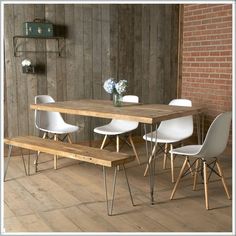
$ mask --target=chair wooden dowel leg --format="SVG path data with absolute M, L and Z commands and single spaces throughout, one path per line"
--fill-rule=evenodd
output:
M 68 132 L 67 137 L 68 142 L 72 144 L 73 142 L 72 141 L 72 137 L 70 133 L 69 134 Z
M 135 147 L 133 141 L 131 134 L 129 136 L 129 140 L 132 147 L 135 155 L 136 157 L 136 159 L 139 165 L 140 165 L 140 159 L 139 158 Z
M 218 162 L 219 161 L 216 161 L 216 165 L 218 170 L 221 177 L 221 180 L 227 196 L 229 200 L 230 199 L 231 199 L 228 189 L 226 183 L 223 172 Z
M 44 132 L 43 137 L 41 138 L 45 139 L 47 135 L 47 132 Z
M 43 137 L 41 138 L 45 139 L 47 136 L 47 132 L 44 132 Z M 40 153 L 40 151 L 38 151 L 38 156 Z M 35 164 L 35 163 L 34 162 L 34 164 Z
M 151 155 L 149 158 L 148 162 L 146 166 L 145 173 L 144 171 L 144 175 L 145 177 L 149 168 L 149 166 L 153 160 L 155 152 L 156 152 L 157 142 L 153 148 Z
M 147 164 L 144 172 L 144 176 L 146 176 L 147 172 L 148 172 L 149 166 L 152 160 L 152 157 L 149 157 L 149 159 L 148 164 Z
M 193 189 L 195 192 L 197 184 L 198 173 L 199 159 L 197 159 L 195 166 L 194 178 Z
M 175 182 L 174 173 L 174 156 L 172 152 L 171 153 L 171 179 L 173 184 Z M 171 143 L 170 148 L 171 152 L 173 150 L 173 146 Z
M 188 159 L 187 156 L 183 164 L 180 172 L 174 187 L 172 191 L 170 199 L 172 200 L 179 184 L 181 178 L 187 163 Z
M 105 145 L 108 134 L 107 136 L 106 134 L 102 142 L 100 149 L 103 149 Z
M 117 135 L 116 138 L 116 151 L 119 152 L 119 135 Z
M 209 209 L 209 205 L 208 192 L 208 185 L 207 170 L 207 166 L 205 160 L 203 163 L 204 180 L 204 184 L 205 198 L 205 205 L 207 210 Z
M 167 143 L 165 144 L 164 153 L 163 165 L 163 169 L 166 169 L 167 153 L 168 151 L 168 144 Z
M 56 155 L 54 155 L 54 168 L 56 171 L 57 167 L 57 162 L 58 156 Z M 57 141 L 57 135 L 54 135 L 54 140 Z

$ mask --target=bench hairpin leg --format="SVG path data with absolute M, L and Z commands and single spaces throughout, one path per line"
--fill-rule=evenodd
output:
M 104 166 L 103 167 L 103 171 L 104 181 L 105 193 L 106 203 L 107 209 L 107 213 L 110 217 L 112 214 L 114 202 L 115 192 L 116 179 L 117 175 L 117 169 L 115 166 L 114 171 L 113 186 L 112 191 L 112 195 L 111 206 L 109 210 L 109 203 L 107 189 L 106 174 L 106 170 Z
M 39 152 L 36 152 L 36 156 L 34 164 L 35 164 L 35 174 L 38 170 L 37 167 L 38 169 L 38 164 Z
M 116 180 L 117 174 L 117 169 L 115 166 L 114 171 L 113 186 L 112 193 L 112 197 L 111 206 L 110 215 L 112 215 L 114 201 L 115 191 Z
M 132 205 L 135 206 L 132 195 L 131 190 L 128 179 L 126 171 L 124 164 L 123 163 L 123 168 L 126 180 L 129 192 Z
M 4 178 L 4 182 L 6 177 L 6 176 L 9 164 L 11 158 L 12 146 L 13 145 L 9 145 L 8 153 L 8 157 L 5 169 Z
M 29 149 L 28 156 L 28 176 L 30 176 L 30 151 Z
M 28 175 L 27 172 L 24 158 L 23 153 L 22 147 L 21 149 L 21 156 L 24 168 L 24 169 L 26 176 Z
M 104 181 L 105 195 L 106 200 L 107 212 L 108 216 L 109 215 L 109 211 L 108 198 L 107 189 L 106 174 L 106 170 L 104 165 L 103 167 L 103 175 Z

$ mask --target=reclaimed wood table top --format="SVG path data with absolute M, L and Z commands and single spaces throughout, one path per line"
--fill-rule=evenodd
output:
M 141 123 L 150 124 L 154 124 L 161 121 L 180 117 L 202 113 L 205 109 L 202 107 L 193 106 L 191 107 L 175 106 L 162 104 L 151 104 L 133 103 L 129 103 L 123 102 L 122 107 L 115 107 L 112 102 L 113 101 L 107 100 L 81 99 L 83 100 L 65 101 L 52 103 L 38 104 L 31 104 L 30 107 L 32 109 L 44 111 L 51 111 L 69 114 L 87 116 L 103 118 L 112 119 L 119 119 L 132 121 L 136 121 Z

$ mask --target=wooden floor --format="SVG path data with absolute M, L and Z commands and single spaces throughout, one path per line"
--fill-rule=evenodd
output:
M 145 149 L 143 143 L 138 143 L 137 148 L 143 164 L 139 166 L 134 162 L 129 164 L 127 170 L 136 207 L 131 206 L 123 171 L 118 172 L 116 195 L 114 206 L 114 216 L 107 216 L 105 202 L 102 171 L 101 167 L 85 163 L 79 163 L 73 160 L 64 158 L 59 159 L 59 170 L 53 170 L 52 156 L 42 154 L 39 159 L 45 163 L 40 164 L 38 173 L 34 175 L 32 163 L 32 176 L 28 177 L 24 175 L 22 162 L 20 157 L 14 157 L 10 163 L 7 179 L 4 185 L 4 224 L 6 232 L 232 232 L 232 201 L 227 199 L 222 185 L 217 176 L 213 175 L 209 187 L 210 211 L 205 210 L 203 183 L 198 185 L 197 191 L 192 191 L 193 176 L 185 176 L 173 200 L 169 200 L 173 184 L 171 183 L 169 163 L 166 170 L 162 170 L 162 158 L 158 160 L 156 171 L 155 205 L 149 205 L 149 177 L 143 177 L 145 166 Z M 230 192 L 232 188 L 232 156 L 225 154 L 220 159 Z M 183 159 L 176 157 L 176 175 L 178 174 Z M 113 173 L 109 171 L 108 183 L 110 187 Z M 132 153 L 131 149 L 125 147 L 120 151 L 126 151 Z

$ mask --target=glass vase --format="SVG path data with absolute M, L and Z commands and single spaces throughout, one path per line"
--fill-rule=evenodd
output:
M 117 107 L 120 107 L 122 104 L 122 98 L 123 96 L 122 95 L 117 93 L 113 93 L 113 105 Z

